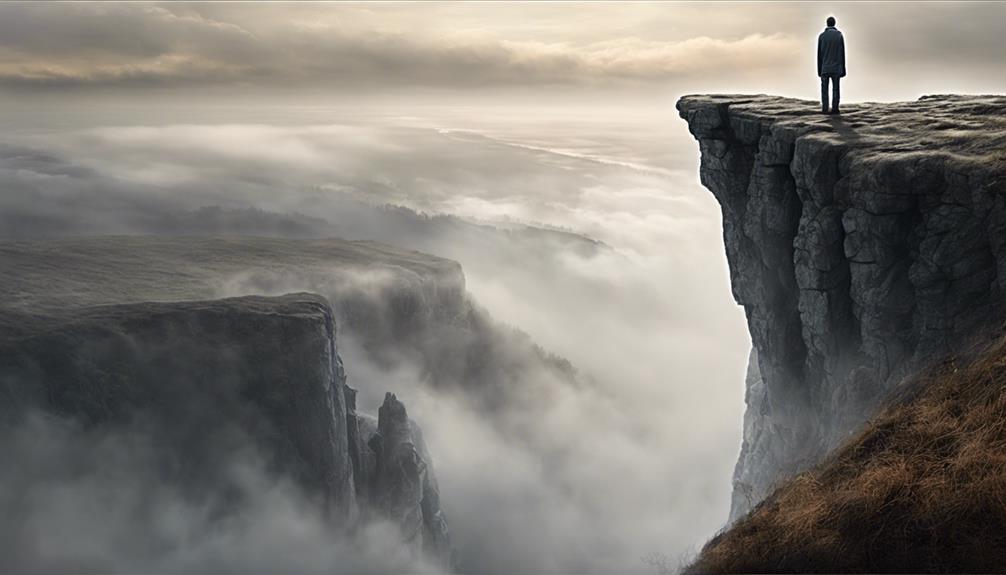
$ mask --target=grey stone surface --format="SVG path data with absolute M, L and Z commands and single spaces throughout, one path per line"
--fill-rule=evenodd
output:
M 447 517 L 440 504 L 440 494 L 431 456 L 427 448 L 419 425 L 408 417 L 405 405 L 393 394 L 387 393 L 376 418 L 368 415 L 359 416 L 359 433 L 363 449 L 360 458 L 362 462 L 360 478 L 366 485 L 364 492 L 368 494 L 367 509 L 402 526 L 404 539 L 448 569 L 452 568 L 456 559 L 451 545 Z
M 1003 273 L 1006 269 L 1006 96 L 928 96 L 914 102 L 846 105 L 842 116 L 821 116 L 814 102 L 767 96 L 698 95 L 682 97 L 676 105 L 701 149 L 701 180 L 722 205 L 724 238 L 735 299 L 745 307 L 760 378 L 749 373 L 743 447 L 737 464 L 731 520 L 737 518 L 768 493 L 775 482 L 811 464 L 871 415 L 886 391 L 919 366 L 968 343 L 986 322 L 1002 320 Z
M 320 494 L 333 517 L 349 520 L 355 516 L 356 504 L 347 438 L 346 408 L 342 389 L 346 377 L 335 346 L 335 327 L 332 311 L 325 299 L 312 294 L 294 294 L 273 298 L 253 296 L 209 301 L 146 303 L 78 308 L 47 316 L 0 312 L 0 419 L 9 426 L 32 409 L 76 420 L 86 427 L 136 426 L 137 422 L 154 437 L 166 461 L 179 461 L 179 481 L 214 488 L 215 467 L 232 451 L 252 447 L 276 474 L 294 477 L 308 492 Z
M 327 516 L 347 529 L 377 512 L 401 525 L 404 538 L 450 567 L 452 559 L 449 532 L 429 454 L 417 425 L 408 420 L 404 405 L 390 394 L 381 408 L 380 421 L 356 412 L 355 391 L 346 384 L 346 374 L 337 349 L 334 313 L 327 300 L 315 294 L 300 293 L 274 297 L 249 296 L 205 301 L 154 302 L 51 309 L 46 314 L 0 308 L 0 434 L 16 428 L 21 419 L 36 411 L 78 422 L 84 429 L 125 429 L 150 435 L 164 464 L 163 476 L 196 493 L 220 493 L 223 500 L 229 498 L 228 467 L 232 453 L 250 449 L 264 459 L 271 474 L 293 478 L 310 497 L 317 497 Z

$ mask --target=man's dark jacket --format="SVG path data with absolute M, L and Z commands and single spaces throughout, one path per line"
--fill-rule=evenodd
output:
M 819 35 L 817 64 L 818 76 L 831 75 L 842 77 L 846 76 L 844 40 L 842 33 L 833 26 L 829 26 Z

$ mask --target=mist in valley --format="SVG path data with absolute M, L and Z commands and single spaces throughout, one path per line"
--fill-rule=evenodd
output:
M 81 233 L 238 234 L 371 239 L 460 261 L 471 297 L 495 320 L 526 332 L 534 343 L 569 360 L 577 371 L 576 386 L 546 370 L 531 372 L 507 401 L 486 414 L 466 396 L 436 387 L 407 359 L 389 365 L 373 359 L 344 327 L 340 344 L 350 383 L 360 390 L 360 407 L 373 411 L 388 388 L 403 397 L 429 442 L 463 569 L 482 572 L 647 570 L 639 558 L 655 551 L 672 556 L 685 553 L 721 524 L 728 508 L 730 471 L 739 445 L 740 389 L 748 345 L 740 311 L 730 301 L 716 204 L 695 181 L 695 155 L 671 117 L 654 126 L 647 115 L 586 124 L 577 116 L 551 117 L 521 126 L 510 118 L 414 116 L 403 119 L 399 108 L 382 117 L 340 118 L 337 111 L 318 110 L 314 121 L 268 124 L 173 123 L 149 126 L 73 126 L 43 133 L 25 133 L 8 147 L 2 161 L 5 185 L 22 193 L 6 196 L 5 213 L 17 238 Z M 254 281 L 240 277 L 221 282 L 220 296 L 327 289 L 313 280 L 284 274 L 280 280 Z

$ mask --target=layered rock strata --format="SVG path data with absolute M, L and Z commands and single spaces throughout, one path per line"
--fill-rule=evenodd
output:
M 756 359 L 749 372 L 744 442 L 735 472 L 732 520 L 763 498 L 777 481 L 815 462 L 873 412 L 887 390 L 920 365 L 967 344 L 987 321 L 1001 319 L 1006 247 L 1006 98 L 990 96 L 928 96 L 914 102 L 848 105 L 841 116 L 820 115 L 816 103 L 773 96 L 683 96 L 676 105 L 701 149 L 700 179 L 720 203 L 734 298 L 745 308 Z

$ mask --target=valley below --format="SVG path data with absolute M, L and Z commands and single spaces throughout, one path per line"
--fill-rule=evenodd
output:
M 704 264 L 704 252 L 662 249 L 677 234 L 716 235 L 715 212 L 681 195 L 678 226 L 666 226 L 664 211 L 640 209 L 663 201 L 670 182 L 690 176 L 628 142 L 532 139 L 516 124 L 459 128 L 466 120 L 437 120 L 453 128 L 395 127 L 375 119 L 372 124 L 323 127 L 168 126 L 157 128 L 53 126 L 49 131 L 14 133 L 0 156 L 0 177 L 15 194 L 0 198 L 0 266 L 9 271 L 0 285 L 0 308 L 10 336 L 9 397 L 14 439 L 37 427 L 54 442 L 50 458 L 7 478 L 11 500 L 34 502 L 52 495 L 28 487 L 48 473 L 59 492 L 108 502 L 111 524 L 142 516 L 135 530 L 95 530 L 85 549 L 17 548 L 56 525 L 78 525 L 95 511 L 71 505 L 51 514 L 31 503 L 10 508 L 9 517 L 37 517 L 8 524 L 10 555 L 20 571 L 83 563 L 97 570 L 187 570 L 192 564 L 245 573 L 257 561 L 267 570 L 315 571 L 332 562 L 345 572 L 427 571 L 548 572 L 650 571 L 647 554 L 681 555 L 718 526 L 725 513 L 740 404 L 712 419 L 688 407 L 709 401 L 709 380 L 727 397 L 743 371 L 747 343 L 741 331 L 726 363 L 702 359 L 723 352 L 722 331 L 737 315 L 709 310 L 719 305 L 693 282 L 669 278 L 725 274 Z M 271 383 L 242 368 L 222 382 L 223 367 L 244 356 L 269 373 L 329 362 L 268 322 L 300 321 L 288 298 L 315 298 L 331 318 L 334 367 L 326 385 L 333 415 L 324 428 L 269 416 L 253 426 L 245 413 L 272 412 L 284 378 Z M 472 167 L 472 154 L 509 163 L 519 178 L 472 172 L 455 182 L 404 157 L 410 155 Z M 227 428 L 233 442 L 214 454 L 201 484 L 187 476 L 185 450 Z M 135 436 L 138 445 L 106 472 L 94 463 L 66 476 L 58 460 L 70 451 L 99 462 L 123 440 Z M 198 380 L 191 403 L 210 413 L 191 417 L 153 391 L 176 380 Z M 410 422 L 386 448 L 380 412 L 395 413 L 400 404 Z M 252 142 L 267 146 L 286 140 L 316 151 L 304 156 L 262 155 Z M 40 389 L 93 389 L 112 384 L 107 395 L 69 401 Z M 43 341 L 71 359 L 54 373 L 38 355 Z M 709 450 L 671 437 L 719 437 L 723 450 Z M 336 446 L 328 463 L 309 457 L 311 445 Z M 250 146 L 221 148 L 217 139 L 239 132 Z M 180 519 L 168 529 L 162 523 L 158 496 Z M 611 479 L 612 471 L 634 469 L 631 490 Z M 383 143 L 370 149 L 344 139 L 369 133 Z M 511 197 L 502 213 L 476 196 Z M 345 168 L 351 160 L 372 167 L 368 180 Z M 202 314 L 232 318 L 209 331 Z M 407 480 L 388 482 L 387 464 L 403 470 Z M 624 235 L 625 219 L 638 219 L 640 233 Z M 277 444 L 274 436 L 299 435 L 301 444 Z M 156 330 L 164 334 L 164 349 L 149 347 Z M 543 203 L 538 190 L 566 189 Z M 415 191 L 404 196 L 387 195 L 404 185 Z M 697 523 L 677 520 L 685 514 L 705 518 Z M 16 438 L 12 453 L 30 453 Z M 723 258 L 711 241 L 709 258 Z M 162 323 L 164 314 L 187 318 Z M 122 558 L 123 544 L 137 551 Z

